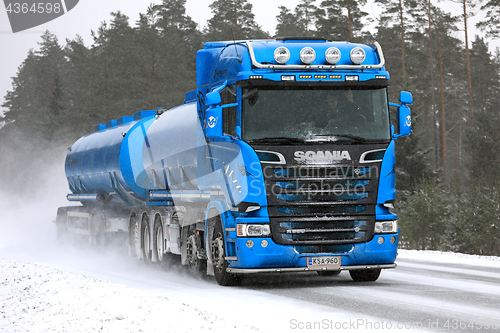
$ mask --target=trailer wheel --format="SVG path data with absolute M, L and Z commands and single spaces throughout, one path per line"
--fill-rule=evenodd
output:
M 56 222 L 56 231 L 57 239 L 60 243 L 64 243 L 67 239 L 68 235 L 67 226 L 67 213 L 65 208 L 61 207 L 57 209 Z
M 105 219 L 103 213 L 93 212 L 91 215 L 90 238 L 91 246 L 98 249 L 104 247 L 105 243 Z
M 140 224 L 141 220 L 140 217 L 134 214 L 131 214 L 130 221 L 130 225 L 129 246 L 130 252 L 129 252 L 131 256 L 136 256 L 139 260 L 143 260 L 142 254 L 141 241 L 141 228 Z
M 142 237 L 141 248 L 143 255 L 144 261 L 148 263 L 151 262 L 152 254 L 151 243 L 151 239 L 149 223 L 147 214 L 143 214 L 142 217 L 142 224 L 141 222 L 142 233 L 141 231 Z
M 379 278 L 381 271 L 381 269 L 364 269 L 360 270 L 349 270 L 349 273 L 352 279 L 357 282 L 371 282 L 375 281 Z
M 157 256 L 157 262 L 156 262 L 159 267 L 167 267 L 173 264 L 175 257 L 170 253 L 165 253 L 165 244 L 163 228 L 161 222 L 157 220 L 155 221 L 154 230 L 153 249 Z
M 206 260 L 198 258 L 198 253 L 201 249 L 201 244 L 200 237 L 197 235 L 196 230 L 193 229 L 189 231 L 188 236 L 186 242 L 186 255 L 188 262 L 188 266 L 190 271 L 196 274 L 205 274 L 207 265 Z
M 233 286 L 238 285 L 241 281 L 241 277 L 237 275 L 227 272 L 228 264 L 227 260 L 225 259 L 226 255 L 226 251 L 224 243 L 224 236 L 220 218 L 216 218 L 214 229 L 211 241 L 211 257 L 214 268 L 214 272 L 215 278 L 218 284 L 222 286 Z

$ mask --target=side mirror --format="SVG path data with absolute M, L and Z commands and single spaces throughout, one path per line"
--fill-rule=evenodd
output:
M 397 137 L 407 136 L 411 134 L 411 112 L 409 108 L 405 105 L 404 104 L 400 106 L 399 105 L 398 116 L 398 122 L 399 134 L 394 136 Z
M 400 94 L 400 103 L 405 105 L 409 105 L 413 104 L 413 101 L 412 94 L 406 91 L 401 91 Z
M 222 106 L 216 106 L 206 110 L 205 131 L 206 136 L 210 138 L 221 137 L 223 136 Z
M 218 91 L 214 91 L 214 92 L 207 93 L 205 97 L 205 104 L 208 106 L 212 106 L 219 105 L 221 102 L 222 101 L 220 93 Z
M 398 125 L 399 133 L 395 135 L 393 130 L 393 138 L 396 139 L 400 137 L 407 136 L 411 134 L 411 113 L 410 109 L 407 105 L 413 104 L 413 98 L 411 93 L 404 91 L 400 91 L 400 101 L 401 105 L 390 103 L 390 105 L 398 107 Z

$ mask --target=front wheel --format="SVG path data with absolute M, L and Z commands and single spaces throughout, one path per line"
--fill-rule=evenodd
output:
M 381 269 L 364 269 L 360 270 L 350 270 L 349 272 L 352 279 L 357 282 L 371 282 L 375 281 L 379 278 L 381 271 Z
M 215 278 L 218 284 L 222 286 L 233 286 L 238 285 L 241 281 L 240 276 L 227 272 L 228 264 L 227 260 L 225 259 L 226 255 L 226 251 L 225 246 L 222 226 L 219 217 L 215 222 L 214 229 L 211 241 L 211 257 L 214 268 L 214 272 Z

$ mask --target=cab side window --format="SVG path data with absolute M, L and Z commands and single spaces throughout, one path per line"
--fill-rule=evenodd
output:
M 236 137 L 236 129 L 235 131 L 236 123 L 236 115 L 237 107 L 229 107 L 227 108 L 223 108 L 223 134 L 231 136 Z M 237 103 L 237 93 L 236 86 L 231 85 L 223 89 L 220 94 L 221 94 L 222 105 L 229 104 Z

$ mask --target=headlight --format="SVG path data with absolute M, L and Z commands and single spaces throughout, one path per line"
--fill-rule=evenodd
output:
M 300 51 L 299 56 L 302 62 L 307 65 L 312 63 L 315 59 L 316 58 L 316 54 L 314 50 L 310 47 L 305 47 Z
M 274 52 L 274 57 L 275 61 L 281 64 L 285 64 L 290 58 L 290 51 L 285 47 L 278 47 Z
M 333 65 L 337 63 L 340 59 L 341 57 L 341 53 L 339 49 L 335 47 L 331 47 L 327 49 L 325 53 L 325 58 L 327 62 Z
M 263 225 L 257 224 L 238 224 L 237 227 L 237 236 L 240 237 L 265 237 L 270 235 L 271 233 L 270 226 L 267 224 Z
M 374 230 L 375 234 L 386 233 L 393 233 L 397 232 L 397 220 L 393 220 L 395 221 L 383 221 L 377 222 L 376 221 Z
M 364 50 L 363 49 L 359 47 L 356 47 L 352 49 L 350 53 L 350 57 L 352 62 L 357 65 L 361 64 L 365 59 L 366 55 Z

